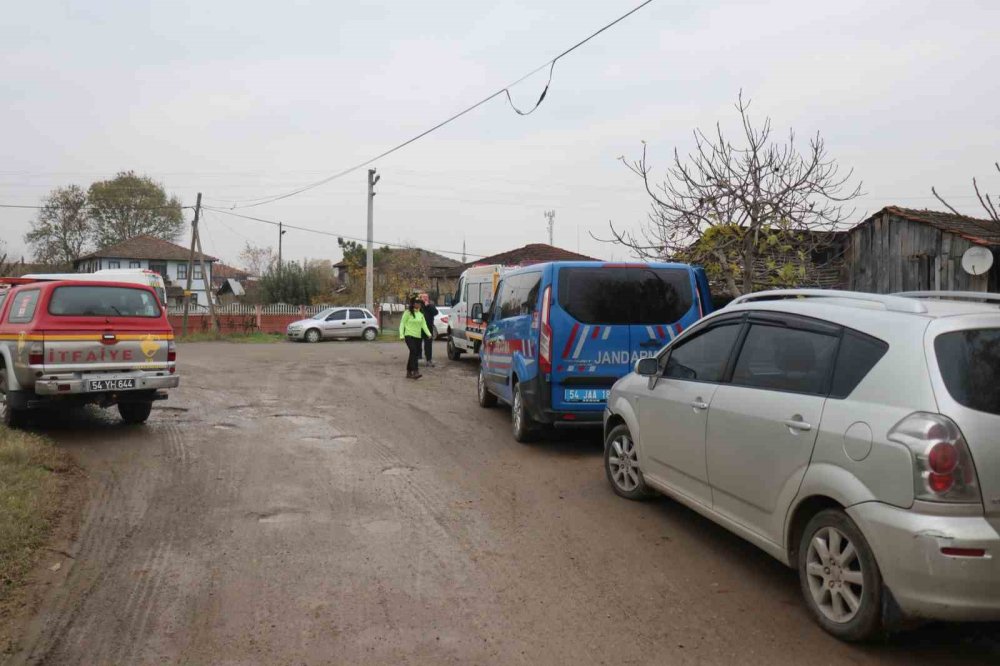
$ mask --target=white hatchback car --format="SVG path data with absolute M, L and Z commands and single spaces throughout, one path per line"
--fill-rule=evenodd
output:
M 612 387 L 605 416 L 605 471 L 615 493 L 630 499 L 645 498 L 658 489 L 746 539 L 798 571 L 805 602 L 823 629 L 844 640 L 865 640 L 910 620 L 1000 621 L 1000 295 L 939 292 L 886 295 L 811 290 L 786 290 L 746 295 L 701 321 Z

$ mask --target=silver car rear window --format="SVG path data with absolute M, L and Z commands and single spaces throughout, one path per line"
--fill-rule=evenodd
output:
M 951 397 L 960 404 L 974 410 L 1000 415 L 1000 327 L 964 330 L 941 334 L 935 340 L 934 346 L 943 381 Z

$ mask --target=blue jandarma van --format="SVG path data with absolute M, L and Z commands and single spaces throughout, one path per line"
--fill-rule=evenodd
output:
M 620 378 L 630 372 L 638 358 L 655 355 L 669 341 L 712 309 L 707 280 L 703 269 L 678 263 L 622 264 L 595 262 L 551 262 L 517 269 L 504 275 L 491 302 L 484 303 L 482 317 L 487 324 L 480 353 L 481 361 L 478 389 L 480 406 L 491 407 L 500 399 L 512 406 L 513 434 L 518 441 L 529 441 L 542 425 L 569 425 L 600 424 L 609 388 Z

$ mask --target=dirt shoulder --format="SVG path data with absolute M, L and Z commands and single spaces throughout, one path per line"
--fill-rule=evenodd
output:
M 49 439 L 33 434 L 0 427 L 0 658 L 13 651 L 15 639 L 19 629 L 36 608 L 42 595 L 38 585 L 46 578 L 45 573 L 56 574 L 62 567 L 62 556 L 54 552 L 56 539 L 72 523 L 72 508 L 82 480 L 66 452 L 56 448 Z M 55 557 L 44 557 L 51 552 Z

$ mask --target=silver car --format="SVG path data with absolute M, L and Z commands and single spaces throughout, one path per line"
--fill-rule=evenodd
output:
M 374 341 L 378 335 L 378 322 L 372 313 L 366 309 L 351 307 L 336 307 L 324 310 L 307 319 L 294 322 L 288 325 L 286 335 L 289 340 L 312 342 L 318 342 L 323 339 L 362 338 L 368 341 Z
M 617 495 L 638 500 L 658 490 L 741 536 L 798 571 L 805 602 L 822 628 L 845 641 L 865 640 L 912 620 L 1000 621 L 1000 310 L 997 295 L 938 292 L 890 296 L 813 290 L 790 290 L 747 295 L 699 322 L 613 387 L 605 416 L 605 473 Z

